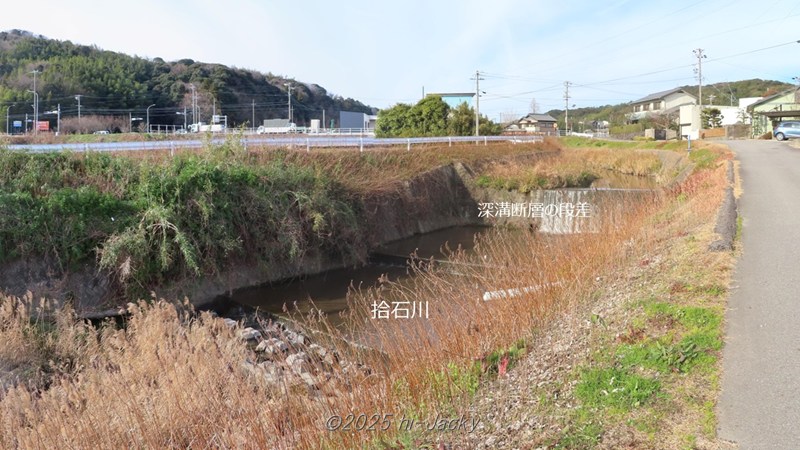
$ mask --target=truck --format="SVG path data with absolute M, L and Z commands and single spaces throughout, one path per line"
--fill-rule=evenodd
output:
M 223 132 L 227 129 L 224 124 L 206 124 L 202 122 L 192 124 L 188 126 L 188 131 L 193 133 L 202 132 Z
M 256 131 L 259 134 L 279 134 L 294 133 L 298 132 L 296 124 L 291 122 L 287 119 L 267 119 L 269 120 L 264 120 L 263 125 L 258 127 Z

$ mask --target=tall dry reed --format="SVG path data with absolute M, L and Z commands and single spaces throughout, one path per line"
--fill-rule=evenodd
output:
M 336 352 L 338 359 L 333 363 L 310 368 L 322 381 L 314 388 L 288 380 L 274 385 L 252 368 L 256 355 L 222 321 L 207 314 L 197 316 L 179 306 L 161 301 L 131 305 L 127 327 L 88 327 L 67 311 L 59 312 L 57 322 L 30 321 L 32 300 L 0 297 L 0 370 L 6 385 L 16 380 L 18 385 L 0 392 L 0 448 L 174 448 L 183 447 L 290 448 L 358 448 L 393 444 L 398 423 L 386 432 L 326 430 L 325 420 L 335 414 L 393 414 L 395 422 L 404 414 L 420 418 L 463 411 L 478 383 L 491 379 L 491 371 L 484 366 L 487 354 L 510 346 L 520 339 L 534 339 L 538 324 L 557 319 L 559 310 L 588 301 L 596 278 L 613 272 L 633 259 L 712 216 L 721 198 L 725 170 L 718 168 L 697 173 L 663 196 L 625 205 L 625 215 L 603 223 L 599 233 L 565 236 L 544 236 L 530 232 L 492 233 L 479 242 L 474 256 L 456 252 L 449 263 L 417 268 L 417 276 L 406 283 L 385 282 L 381 286 L 351 295 L 350 326 L 340 330 L 310 317 L 307 323 L 327 332 L 313 334 L 316 342 Z M 382 301 L 428 302 L 428 319 L 371 319 L 373 304 Z M 517 289 L 519 294 L 484 302 L 484 292 Z M 351 343 L 369 344 L 372 350 Z

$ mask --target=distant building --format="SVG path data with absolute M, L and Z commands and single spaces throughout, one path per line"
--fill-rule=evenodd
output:
M 677 115 L 681 106 L 697 104 L 697 97 L 687 92 L 681 88 L 676 88 L 670 90 L 654 93 L 635 101 L 631 103 L 632 112 L 628 116 L 629 122 L 636 123 L 640 120 L 651 115 L 660 114 L 675 114 Z
M 466 103 L 468 107 L 472 107 L 472 101 L 476 93 L 430 93 L 425 96 L 427 97 L 436 96 L 441 97 L 444 102 L 451 108 L 456 108 L 463 103 Z
M 558 135 L 557 124 L 557 120 L 548 114 L 528 114 L 527 116 L 523 117 L 509 127 L 508 130 L 511 131 L 519 130 L 528 133 L 532 133 L 548 135 Z
M 339 116 L 339 129 L 349 129 L 366 130 L 371 131 L 375 129 L 375 125 L 377 121 L 377 115 L 370 115 L 360 112 L 340 111 Z
M 740 98 L 738 107 L 722 105 L 703 105 L 703 109 L 717 109 L 720 113 L 720 126 L 725 127 L 742 124 L 749 125 L 752 123 L 752 116 L 749 110 L 751 106 L 760 102 L 762 97 L 756 97 L 754 98 Z M 701 137 L 701 131 L 707 126 L 701 122 L 702 112 L 699 105 L 685 105 L 680 107 L 680 118 L 679 120 L 681 136 L 688 136 L 694 139 Z
M 752 115 L 753 136 L 758 136 L 763 134 L 772 130 L 774 123 L 785 120 L 800 120 L 800 88 L 794 87 L 792 88 L 762 99 L 749 105 L 747 111 Z

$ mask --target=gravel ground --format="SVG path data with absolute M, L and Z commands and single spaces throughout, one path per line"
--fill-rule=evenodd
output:
M 597 279 L 596 283 L 605 293 L 589 305 L 575 305 L 563 312 L 535 336 L 525 355 L 506 376 L 484 387 L 470 409 L 469 416 L 482 418 L 475 432 L 467 436 L 461 444 L 466 448 L 485 449 L 527 449 L 544 448 L 545 442 L 561 435 L 563 417 L 559 415 L 576 407 L 572 392 L 575 382 L 564 380 L 574 379 L 571 374 L 588 360 L 600 335 L 618 336 L 624 333 L 629 323 L 629 312 L 625 307 L 632 294 L 641 290 L 644 283 L 638 281 L 645 269 L 657 270 L 659 257 L 650 257 L 647 267 L 637 266 L 625 275 L 612 279 Z M 615 436 L 604 435 L 604 443 L 614 443 L 609 448 L 624 448 L 636 443 L 634 436 Z M 542 409 L 553 410 L 553 414 L 542 415 Z

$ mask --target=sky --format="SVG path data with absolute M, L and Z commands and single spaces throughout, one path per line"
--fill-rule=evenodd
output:
M 185 58 L 267 72 L 321 85 L 330 92 L 383 109 L 399 102 L 416 103 L 424 93 L 476 92 L 475 72 L 480 71 L 480 112 L 495 120 L 530 113 L 533 99 L 541 112 L 565 107 L 565 82 L 569 81 L 569 109 L 633 101 L 654 92 L 697 83 L 697 49 L 703 49 L 703 84 L 758 78 L 790 82 L 800 74 L 800 3 L 796 0 L 730 0 L 668 1 L 616 0 L 598 1 L 486 0 L 432 1 L 408 0 L 387 2 L 252 0 L 186 0 L 120 2 L 116 0 L 38 0 L 22 9 L 6 10 L 0 16 L 0 31 L 21 29 L 52 38 L 148 58 L 158 57 L 171 61 Z

